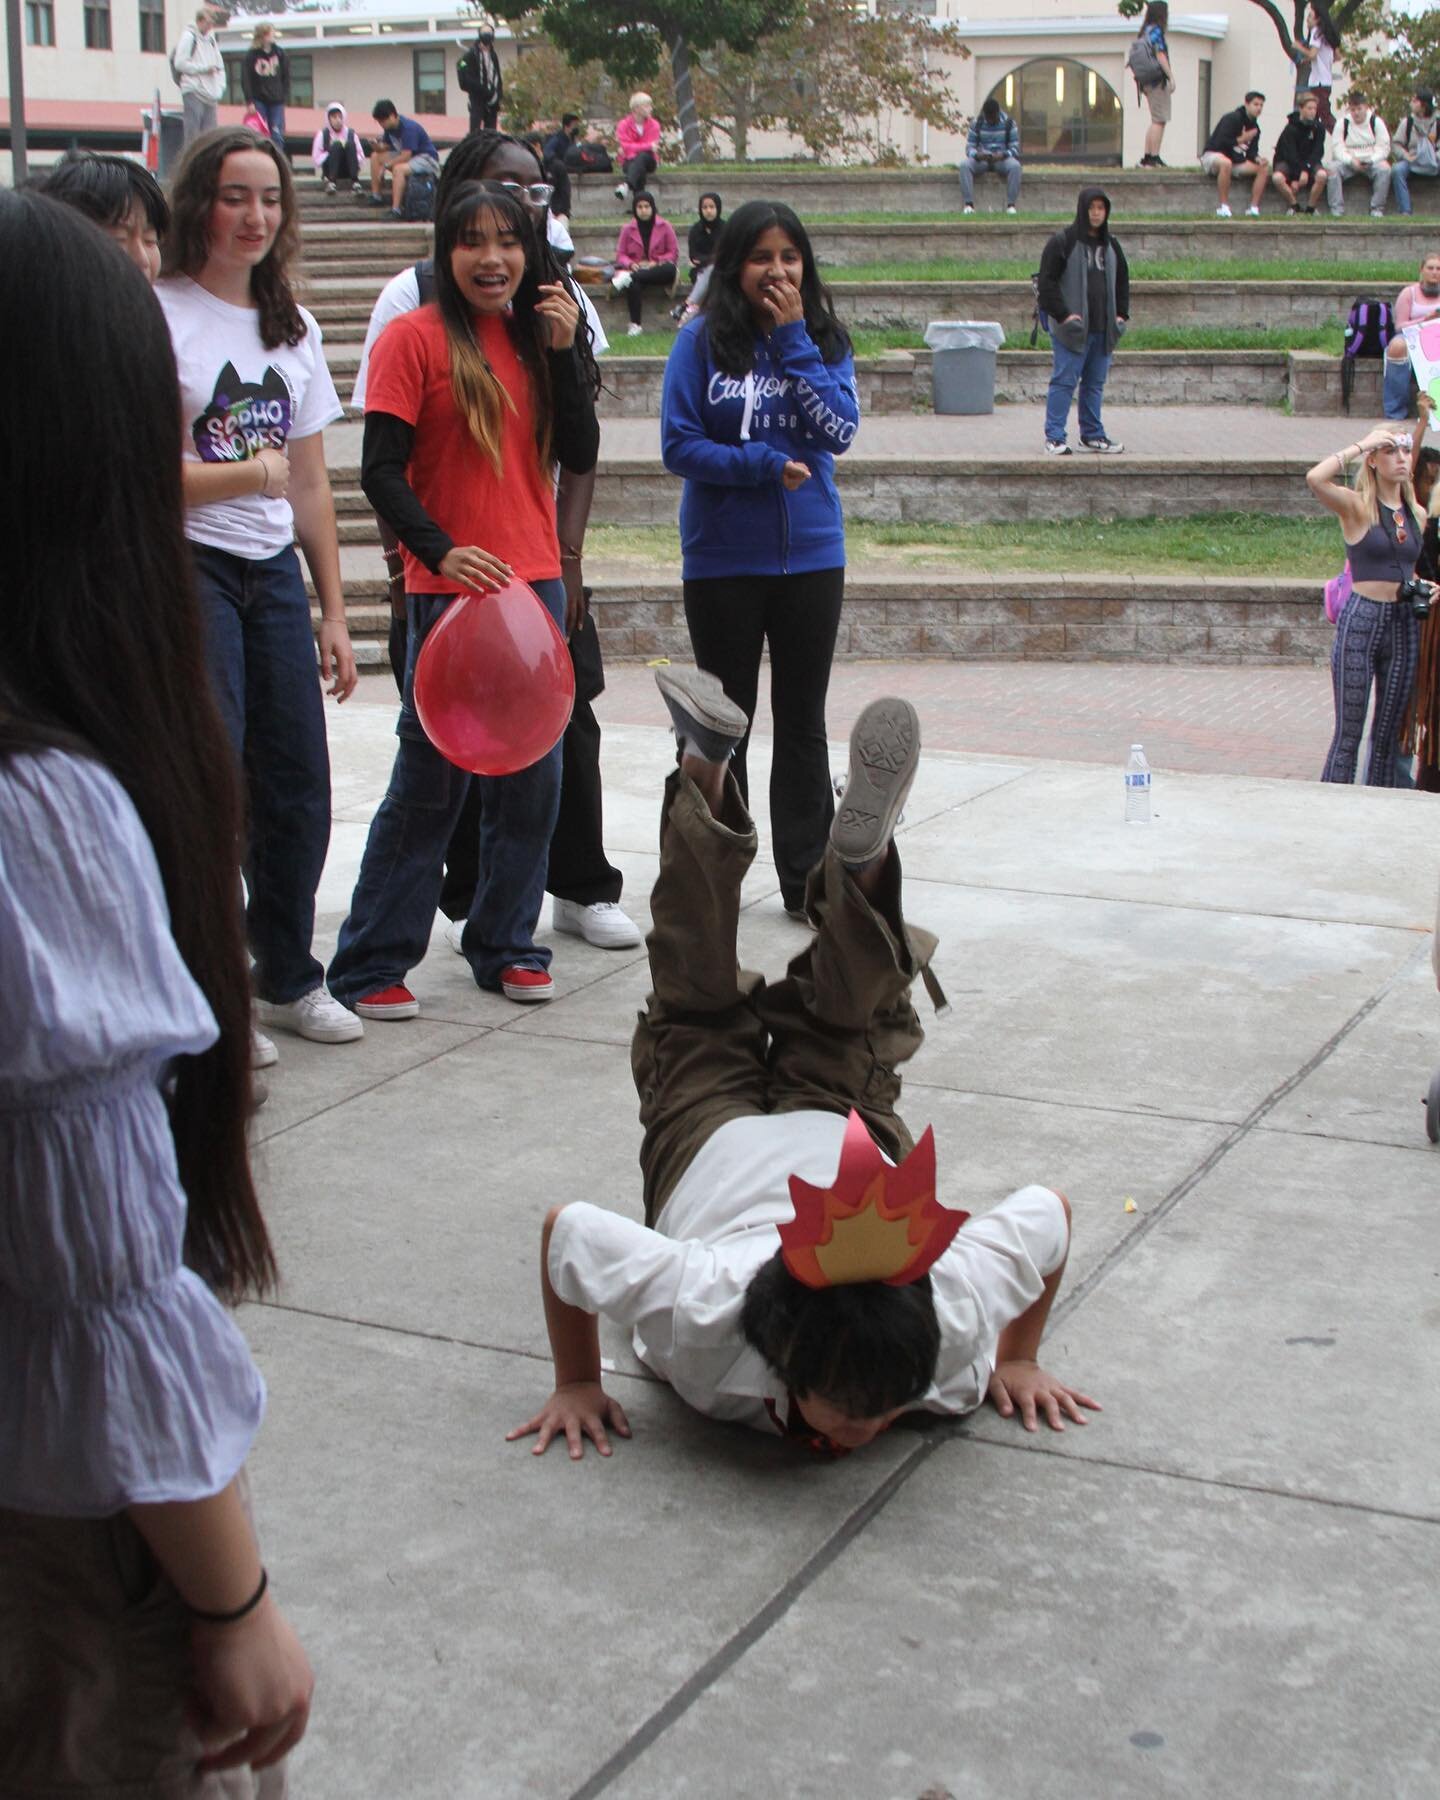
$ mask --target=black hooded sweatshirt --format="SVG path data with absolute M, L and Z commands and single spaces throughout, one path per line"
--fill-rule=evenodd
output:
M 1128 319 L 1130 302 L 1128 264 L 1119 242 L 1109 231 L 1110 199 L 1103 189 L 1091 187 L 1080 190 L 1074 222 L 1048 239 L 1042 253 L 1038 278 L 1038 302 L 1050 318 L 1052 334 L 1070 315 L 1079 314 L 1084 327 L 1071 327 L 1068 335 L 1079 341 L 1068 344 L 1071 349 L 1083 348 L 1083 335 L 1104 329 L 1110 351 L 1119 337 L 1107 300 L 1113 273 L 1115 318 Z M 1089 204 L 1097 198 L 1105 203 L 1106 217 L 1097 235 L 1091 235 L 1088 217 Z
M 697 270 L 705 266 L 713 259 L 715 246 L 723 226 L 723 207 L 721 197 L 717 192 L 709 191 L 700 195 L 697 204 L 707 198 L 715 202 L 717 214 L 714 223 L 708 223 L 700 217 L 690 226 L 688 236 L 688 254 L 692 269 Z
M 1318 116 L 1306 123 L 1298 110 L 1291 113 L 1278 141 L 1274 155 L 1275 166 L 1308 172 L 1322 163 L 1326 132 Z
M 1244 104 L 1225 113 L 1215 125 L 1205 146 L 1203 154 L 1225 154 L 1236 164 L 1258 162 L 1261 134 L 1258 122 L 1250 116 Z M 1238 143 L 1241 132 L 1253 129 L 1253 135 L 1245 145 Z

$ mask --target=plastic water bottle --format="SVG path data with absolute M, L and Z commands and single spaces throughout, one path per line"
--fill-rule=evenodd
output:
M 1141 744 L 1132 744 L 1125 772 L 1125 794 L 1124 819 L 1127 824 L 1149 824 L 1151 820 L 1151 771 Z

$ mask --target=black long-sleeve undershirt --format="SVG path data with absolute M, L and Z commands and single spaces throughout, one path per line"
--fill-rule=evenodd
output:
M 361 475 L 362 491 L 379 517 L 388 522 L 407 549 L 434 574 L 455 542 L 429 515 L 408 481 L 407 472 L 414 445 L 415 427 L 395 415 L 382 412 L 365 413 Z M 598 459 L 599 427 L 591 394 L 581 378 L 579 362 L 573 349 L 548 352 L 552 407 L 552 454 L 564 469 L 583 476 L 595 468 Z

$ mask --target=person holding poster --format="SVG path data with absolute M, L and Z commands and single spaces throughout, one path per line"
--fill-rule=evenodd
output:
M 1440 385 L 1440 329 L 1421 335 L 1417 327 L 1440 317 L 1440 250 L 1428 253 L 1421 264 L 1418 280 L 1401 290 L 1394 307 L 1396 332 L 1387 349 L 1384 369 L 1383 414 L 1389 420 L 1403 420 L 1410 417 L 1412 367 L 1419 379 L 1422 392 L 1428 392 L 1428 382 L 1433 379 Z M 1406 327 L 1417 329 L 1407 334 Z

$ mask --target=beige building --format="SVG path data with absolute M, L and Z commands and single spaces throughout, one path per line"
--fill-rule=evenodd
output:
M 1024 160 L 1131 166 L 1139 159 L 1147 116 L 1124 64 L 1138 24 L 1103 4 L 1083 14 L 1068 0 L 913 0 L 918 10 L 957 23 L 972 53 L 948 69 L 952 87 L 969 114 L 992 92 L 1019 122 Z M 374 101 L 382 95 L 422 122 L 443 145 L 466 130 L 466 108 L 454 74 L 461 37 L 476 28 L 457 0 L 304 0 L 271 17 L 292 66 L 292 105 L 288 123 L 291 140 L 309 139 L 325 104 L 339 98 L 362 130 Z M 196 0 L 23 0 L 27 108 L 33 152 L 42 160 L 72 142 L 116 148 L 138 148 L 141 113 L 157 93 L 166 108 L 180 105 L 165 55 L 194 14 Z M 1273 146 L 1291 102 L 1294 75 L 1266 14 L 1249 0 L 1230 0 L 1201 12 L 1172 7 L 1169 38 L 1178 87 L 1162 153 L 1169 164 L 1193 163 L 1214 119 L 1256 87 L 1268 95 L 1263 142 Z M 908 159 L 942 164 L 958 161 L 964 139 L 930 131 L 905 114 L 881 119 L 881 133 Z M 239 119 L 239 63 L 258 18 L 239 14 L 218 35 L 232 75 L 226 119 Z M 756 134 L 752 155 L 793 155 L 800 147 L 780 134 Z M 496 30 L 502 66 L 513 67 L 518 47 L 504 25 Z

